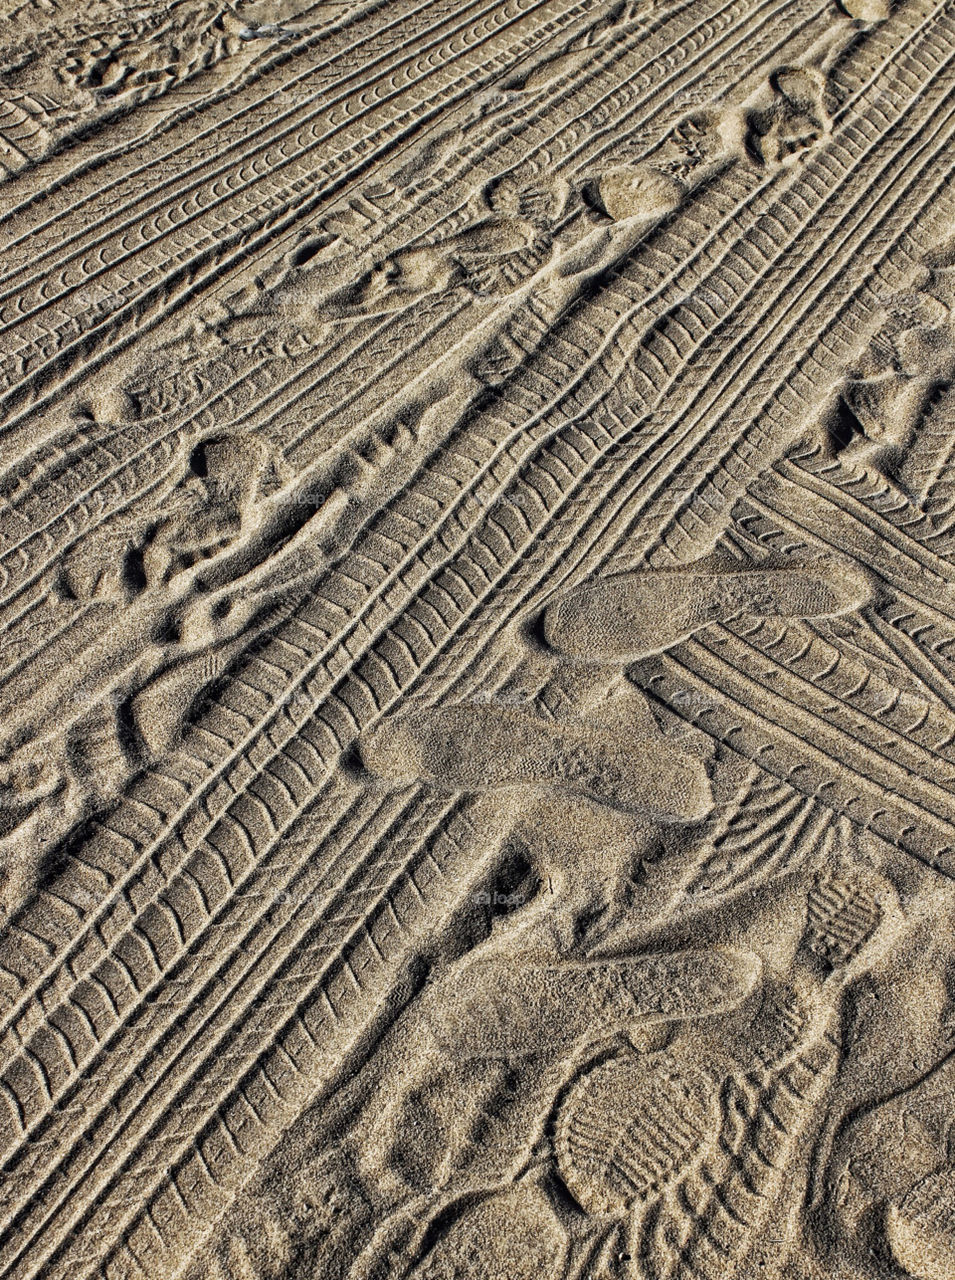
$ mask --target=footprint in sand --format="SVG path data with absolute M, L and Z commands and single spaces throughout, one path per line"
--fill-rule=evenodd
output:
M 645 1202 L 682 1177 L 718 1138 L 720 1128 L 719 1081 L 704 1066 L 666 1049 L 643 1055 L 628 1049 L 591 1067 L 573 1082 L 558 1107 L 554 1137 L 555 1157 L 562 1181 L 589 1214 L 619 1214 Z
M 267 448 L 256 436 L 224 435 L 204 440 L 193 452 L 188 474 L 170 500 L 170 511 L 149 534 L 141 549 L 142 572 L 147 584 L 166 583 L 179 572 L 232 546 L 253 521 L 256 492 L 267 463 Z
M 735 569 L 723 571 L 688 569 L 633 572 L 590 582 L 561 596 L 544 613 L 544 637 L 556 652 L 585 661 L 629 662 L 662 651 L 710 623 L 731 621 L 743 614 L 764 617 L 818 617 L 844 614 L 868 602 L 872 584 L 856 565 Z
M 543 785 L 555 786 L 629 812 L 647 814 L 660 821 L 699 821 L 707 815 L 712 803 L 710 787 L 702 762 L 673 748 L 662 736 L 645 737 L 635 732 L 628 735 L 595 726 L 548 721 L 508 707 L 460 704 L 396 715 L 362 737 L 359 747 L 363 763 L 370 772 L 397 784 L 426 780 L 437 786 L 472 791 Z
M 424 1007 L 430 1029 L 445 1055 L 454 1060 L 495 1056 L 512 1058 L 539 1053 L 544 1042 L 553 1050 L 566 1049 L 587 1037 L 606 1036 L 641 1025 L 711 1016 L 736 1007 L 754 990 L 762 974 L 757 957 L 748 951 L 686 951 L 539 965 L 519 955 L 481 961 L 467 967 L 468 984 L 462 991 L 457 973 L 452 983 L 436 985 Z

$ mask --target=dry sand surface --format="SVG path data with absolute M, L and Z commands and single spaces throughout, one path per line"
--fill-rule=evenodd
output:
M 0 0 L 0 1280 L 955 1280 L 955 0 Z

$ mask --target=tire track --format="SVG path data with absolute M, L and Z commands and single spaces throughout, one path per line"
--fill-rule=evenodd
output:
M 153 225 L 153 235 L 146 235 L 144 246 L 154 252 L 161 240 L 169 240 L 172 251 L 131 282 L 122 264 L 139 249 L 125 249 L 118 257 L 84 276 L 75 287 L 86 291 L 104 272 L 116 275 L 117 285 L 106 289 L 110 304 L 107 315 L 99 320 L 87 306 L 79 316 L 61 311 L 61 321 L 22 351 L 36 350 L 37 359 L 0 399 L 0 408 L 14 415 L 8 422 L 8 435 L 23 413 L 28 390 L 35 396 L 49 390 L 49 378 L 69 372 L 77 358 L 103 354 L 103 344 L 118 343 L 117 350 L 135 334 L 127 325 L 154 307 L 196 289 L 198 280 L 211 272 L 219 277 L 236 254 L 247 254 L 267 227 L 270 236 L 289 222 L 310 213 L 350 180 L 469 92 L 490 83 L 531 47 L 555 34 L 553 22 L 515 43 L 512 33 L 504 49 L 494 53 L 495 43 L 512 24 L 524 21 L 548 0 L 507 0 L 515 14 L 495 13 L 497 6 L 488 4 L 485 19 L 500 28 L 477 51 L 457 51 L 438 69 L 430 68 L 422 54 L 415 61 L 423 68 L 387 93 L 384 102 L 411 98 L 411 105 L 385 118 L 375 134 L 364 121 L 352 127 L 352 140 L 344 139 L 341 151 L 317 164 L 308 160 L 316 144 L 310 141 L 287 157 L 273 137 L 268 139 L 260 154 L 277 153 L 266 174 L 256 173 L 256 162 L 247 157 L 243 166 L 251 171 L 235 194 L 211 191 L 214 198 L 203 206 L 192 196 L 193 210 L 184 221 L 164 227 Z M 253 188 L 298 163 L 300 174 L 283 173 L 283 184 L 259 200 Z M 469 70 L 452 80 L 449 72 L 463 63 Z M 7 359 L 23 363 L 22 354 L 11 347 Z M 187 222 L 192 239 L 183 244 L 179 239 Z M 215 211 L 231 202 L 233 207 L 228 217 Z M 196 218 L 207 218 L 208 224 L 200 236 Z M 347 131 L 348 123 L 333 124 L 333 132 Z M 425 80 L 432 85 L 429 96 L 421 94 Z M 581 0 L 574 13 L 592 0 Z M 443 75 L 444 83 L 432 83 Z
M 31 168 L 7 177 L 3 187 L 11 202 L 0 213 L 0 232 L 9 222 L 15 226 L 36 204 L 51 203 L 53 197 L 82 186 L 82 182 L 125 155 L 153 145 L 174 130 L 179 134 L 187 132 L 197 117 L 246 91 L 317 46 L 330 45 L 339 34 L 345 34 L 386 6 L 388 0 L 366 0 L 339 13 L 326 12 L 325 0 L 320 0 L 300 13 L 300 19 L 313 15 L 324 20 L 306 35 L 277 49 L 265 50 L 225 85 L 219 84 L 197 98 L 193 80 L 178 84 L 159 97 L 142 101 L 129 119 L 122 116 L 97 122 L 92 137 L 73 138 L 69 152 L 54 151 Z M 150 126 L 141 119 L 153 116 L 158 107 L 165 114 Z M 108 123 L 110 131 L 105 139 L 98 136 Z M 10 244 L 22 244 L 24 236 L 14 237 Z M 82 208 L 82 202 L 72 205 L 73 211 Z

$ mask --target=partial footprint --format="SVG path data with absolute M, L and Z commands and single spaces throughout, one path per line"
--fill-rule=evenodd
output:
M 912 1188 L 899 1204 L 890 1204 L 886 1217 L 886 1234 L 893 1256 L 908 1275 L 920 1280 L 951 1280 L 955 1273 L 955 1167 L 947 1163 L 939 1170 L 927 1176 Z
M 87 791 L 106 797 L 115 794 L 127 779 L 131 769 L 129 746 L 124 724 L 114 700 L 108 696 L 70 727 L 66 738 L 67 756 L 73 774 Z
M 158 756 L 167 751 L 186 726 L 189 711 L 203 690 L 224 671 L 233 653 L 205 652 L 171 665 L 157 674 L 131 701 L 131 715 L 139 737 L 151 756 Z
M 48 761 L 38 758 L 23 757 L 0 763 L 0 839 L 10 835 L 29 819 L 41 803 L 62 789 L 65 784 L 63 777 Z
M 808 925 L 803 944 L 822 960 L 830 970 L 841 969 L 849 964 L 873 936 L 883 916 L 879 904 L 867 888 L 854 879 L 827 872 L 817 878 L 808 900 Z
M 766 1071 L 778 1069 L 790 1058 L 808 1034 L 814 1017 L 818 1017 L 818 1010 L 810 992 L 801 990 L 792 983 L 784 979 L 770 977 L 765 981 L 762 1004 L 743 1033 L 738 1052 L 740 1060 Z
M 629 662 L 662 651 L 710 623 L 733 620 L 744 613 L 764 617 L 818 617 L 846 613 L 866 603 L 871 596 L 871 583 L 860 568 L 848 563 L 844 566 L 738 569 L 723 572 L 693 569 L 634 572 L 591 582 L 568 593 L 547 608 L 544 617 L 544 637 L 555 650 L 581 660 Z
M 891 5 L 889 0 L 840 0 L 840 6 L 849 16 L 857 20 L 867 22 L 881 22 L 887 20 L 891 15 Z
M 438 786 L 471 791 L 550 784 L 632 813 L 649 814 L 661 820 L 696 822 L 706 816 L 712 803 L 709 783 L 701 762 L 672 748 L 664 739 L 627 735 L 595 727 L 547 721 L 511 708 L 465 704 L 397 715 L 361 738 L 360 749 L 363 761 L 372 773 L 401 784 L 425 779 Z
M 268 461 L 268 448 L 255 436 L 223 435 L 203 440 L 193 451 L 188 474 L 168 501 L 169 512 L 160 521 L 141 547 L 142 571 L 148 585 L 164 583 L 181 571 L 230 547 L 253 520 L 256 494 Z
M 589 200 L 603 213 L 615 221 L 636 217 L 647 218 L 662 217 L 678 208 L 686 193 L 686 188 L 677 178 L 649 165 L 630 166 L 610 169 L 594 183 L 588 193 Z
M 770 78 L 772 99 L 769 104 L 750 113 L 747 143 L 755 158 L 768 167 L 790 164 L 823 139 L 830 132 L 831 124 L 824 106 L 825 77 L 815 69 L 795 66 L 779 68 Z
M 564 1234 L 542 1195 L 535 1188 L 518 1186 L 499 1193 L 466 1210 L 438 1240 L 425 1259 L 413 1272 L 413 1280 L 522 1280 L 557 1280 L 563 1269 L 560 1265 L 564 1244 Z

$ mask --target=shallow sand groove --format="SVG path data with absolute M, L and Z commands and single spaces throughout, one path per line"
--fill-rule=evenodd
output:
M 179 0 L 141 4 L 0 3 L 0 893 L 0 1280 L 752 1280 L 935 1280 L 955 1274 L 951 930 L 955 915 L 955 11 L 951 0 Z

